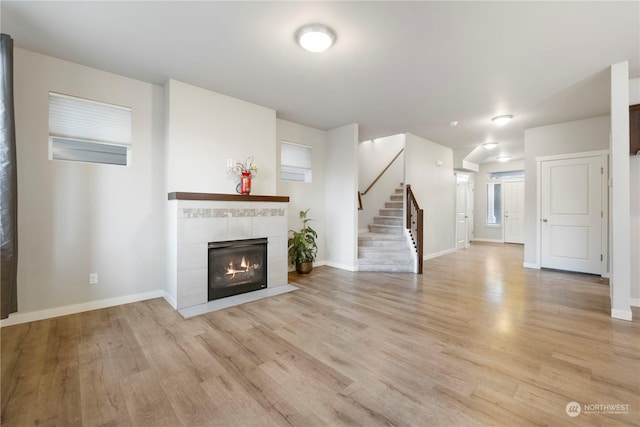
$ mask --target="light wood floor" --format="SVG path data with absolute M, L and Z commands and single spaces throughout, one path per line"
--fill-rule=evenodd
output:
M 630 425 L 640 422 L 640 323 L 610 319 L 609 287 L 597 276 L 522 269 L 522 246 L 513 245 L 477 244 L 468 249 L 426 262 L 424 275 L 350 272 L 319 266 L 308 276 L 290 275 L 300 290 L 184 321 L 162 298 L 1 329 L 1 394 L 2 425 L 89 426 L 162 426 L 381 425 L 433 426 L 494 425 Z M 595 413 L 569 417 L 564 409 L 571 400 L 590 405 L 612 404 L 629 405 L 627 414 Z

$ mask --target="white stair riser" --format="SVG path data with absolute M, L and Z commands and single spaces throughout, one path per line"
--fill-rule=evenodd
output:
M 403 226 L 403 222 L 401 217 L 385 217 L 377 216 L 379 217 L 374 217 L 374 224 Z
M 402 272 L 413 273 L 415 268 L 411 265 L 392 265 L 370 264 L 359 264 L 358 269 L 359 271 L 368 272 Z
M 400 253 L 396 252 L 392 253 L 388 252 L 377 252 L 365 253 L 359 252 L 359 260 L 378 260 L 393 261 L 402 263 L 406 261 L 411 264 L 412 262 L 412 258 L 410 253 Z
M 404 213 L 402 209 L 388 208 L 384 208 L 379 210 L 379 215 L 382 216 L 390 216 L 403 218 Z
M 377 233 L 385 234 L 402 235 L 403 233 L 403 229 L 401 226 L 383 225 L 373 224 L 369 224 L 368 227 L 370 232 Z
M 359 241 L 359 248 L 377 248 L 398 249 L 402 249 L 407 247 L 406 242 L 383 241 Z

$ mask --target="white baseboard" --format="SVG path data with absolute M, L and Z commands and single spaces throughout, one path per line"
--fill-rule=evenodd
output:
M 493 239 L 478 238 L 474 238 L 473 241 L 475 242 L 479 242 L 498 243 L 504 243 L 504 241 L 503 240 Z
M 313 267 L 329 266 L 332 267 L 349 271 L 357 271 L 355 267 L 324 260 L 320 260 L 322 261 L 314 261 L 313 263 Z M 293 272 L 295 271 L 295 267 L 290 265 L 288 270 L 289 272 Z
M 168 300 L 168 294 L 162 290 L 155 290 L 155 291 L 112 298 L 48 309 L 24 313 L 11 313 L 8 318 L 0 320 L 0 327 L 2 327 L 24 323 L 52 318 L 72 314 L 99 309 L 151 299 L 162 297 Z
M 357 271 L 357 267 L 352 265 L 348 265 L 337 263 L 336 263 L 329 261 L 325 261 L 320 265 L 324 265 L 336 268 L 353 272 Z
M 538 264 L 534 263 L 524 262 L 523 265 L 523 267 L 533 269 L 541 269 L 541 266 Z
M 632 319 L 632 314 L 631 310 L 623 310 L 611 309 L 611 317 L 617 319 L 629 321 L 633 320 Z
M 167 292 L 163 291 L 162 292 L 162 296 L 176 311 L 177 309 L 177 301 L 170 295 Z
M 630 301 L 630 305 L 636 307 L 640 307 L 640 298 L 631 298 Z
M 450 254 L 456 252 L 456 248 L 453 248 L 434 253 L 423 255 L 423 259 L 424 261 L 439 257 L 445 255 Z

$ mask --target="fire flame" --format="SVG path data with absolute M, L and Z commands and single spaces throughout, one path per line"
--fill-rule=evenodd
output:
M 252 266 L 251 263 L 246 261 L 244 256 L 243 255 L 240 265 L 241 269 L 235 269 L 234 266 L 233 261 L 230 261 L 226 269 L 226 275 L 232 275 L 231 279 L 235 278 L 236 273 L 241 273 L 246 272 L 250 270 Z

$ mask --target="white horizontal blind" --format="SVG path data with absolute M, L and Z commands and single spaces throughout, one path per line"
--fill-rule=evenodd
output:
M 286 180 L 310 183 L 311 181 L 312 153 L 312 147 L 304 145 L 281 141 L 281 165 L 280 178 Z
M 311 158 L 312 151 L 311 147 L 299 144 L 296 144 L 283 141 L 281 143 L 281 164 L 285 166 L 291 166 L 301 168 L 311 168 L 312 164 L 312 156 Z
M 49 92 L 49 137 L 59 137 L 69 139 L 111 143 L 125 145 L 131 145 L 131 118 L 132 112 L 130 108 Z

